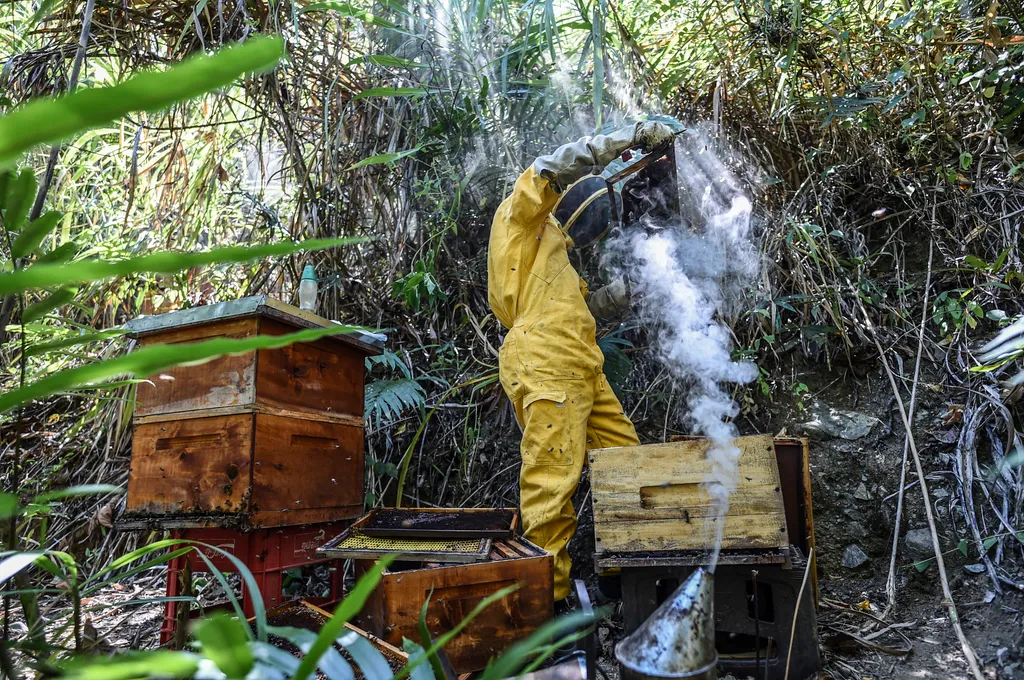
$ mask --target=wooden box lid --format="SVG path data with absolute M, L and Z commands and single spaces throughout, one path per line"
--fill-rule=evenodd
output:
M 259 295 L 151 316 L 139 317 L 128 322 L 126 326 L 131 337 L 143 337 L 167 331 L 217 322 L 252 317 L 267 317 L 298 328 L 323 328 L 332 326 L 335 322 L 265 295 Z M 387 337 L 365 331 L 355 331 L 331 337 L 363 351 L 368 355 L 379 355 Z
M 714 541 L 717 511 L 703 485 L 714 465 L 705 455 L 712 444 L 707 440 L 697 440 L 591 450 L 589 456 L 597 554 L 675 551 L 686 550 L 699 551 L 710 550 Z M 738 437 L 734 443 L 740 450 L 738 485 L 731 497 L 723 534 L 722 550 L 786 550 L 790 544 L 783 497 L 773 440 L 769 435 Z

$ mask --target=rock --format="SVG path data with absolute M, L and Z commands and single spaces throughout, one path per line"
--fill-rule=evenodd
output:
M 842 565 L 850 569 L 857 569 L 868 563 L 870 559 L 858 545 L 854 544 L 850 544 L 845 549 L 842 561 Z
M 930 530 L 926 528 L 910 529 L 904 537 L 904 544 L 906 549 L 910 555 L 916 558 L 934 557 L 934 550 Z
M 865 501 L 871 500 L 873 498 L 863 482 L 861 482 L 853 494 L 854 498 Z
M 866 414 L 853 411 L 839 411 L 817 401 L 808 411 L 812 419 L 802 425 L 805 431 L 818 433 L 837 438 L 848 440 L 860 439 L 870 433 L 871 429 L 881 422 L 876 418 Z
M 861 522 L 853 521 L 846 525 L 846 533 L 849 537 L 861 539 L 869 537 L 869 531 Z

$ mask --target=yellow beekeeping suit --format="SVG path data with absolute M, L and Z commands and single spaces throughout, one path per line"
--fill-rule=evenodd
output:
M 603 374 L 604 359 L 595 339 L 596 323 L 585 302 L 586 286 L 569 262 L 567 249 L 572 243 L 550 215 L 559 197 L 553 182 L 531 166 L 520 176 L 511 195 L 499 206 L 491 229 L 488 257 L 488 287 L 490 307 L 508 331 L 500 350 L 499 363 L 501 385 L 513 403 L 523 434 L 521 446 L 520 503 L 525 537 L 554 555 L 554 596 L 557 601 L 568 596 L 570 563 L 566 545 L 576 530 L 576 516 L 571 500 L 579 481 L 587 449 L 639 444 L 635 430 Z

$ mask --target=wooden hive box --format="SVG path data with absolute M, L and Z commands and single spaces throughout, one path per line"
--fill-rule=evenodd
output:
M 359 616 L 357 623 L 369 632 L 396 646 L 401 646 L 403 638 L 419 641 L 418 620 L 423 603 L 430 596 L 426 617 L 427 625 L 433 639 L 452 629 L 467 616 L 482 599 L 506 587 L 519 584 L 519 589 L 484 609 L 463 632 L 451 640 L 444 648 L 454 670 L 460 674 L 483 670 L 489 660 L 551 619 L 553 614 L 553 565 L 551 556 L 526 540 L 494 540 L 488 561 L 470 564 L 395 563 L 387 570 Z M 372 562 L 356 561 L 357 573 L 370 567 Z
M 713 465 L 705 456 L 711 442 L 701 439 L 666 443 L 591 450 L 589 456 L 597 560 L 600 564 L 605 554 L 651 553 L 706 550 L 713 546 L 717 514 L 703 485 Z M 732 495 L 723 533 L 723 550 L 779 550 L 789 547 L 786 514 L 774 444 L 771 435 L 738 437 L 734 442 L 740 449 L 738 487 Z
M 126 514 L 130 521 L 153 522 L 170 527 L 209 526 L 271 527 L 356 518 L 362 511 L 364 495 L 364 359 L 380 352 L 378 336 L 359 334 L 328 337 L 282 348 L 224 357 L 196 366 L 180 366 L 138 384 Z M 246 338 L 258 335 L 282 335 L 303 329 L 330 326 L 330 321 L 264 296 L 255 297 L 134 320 L 128 326 L 143 347 L 221 338 Z

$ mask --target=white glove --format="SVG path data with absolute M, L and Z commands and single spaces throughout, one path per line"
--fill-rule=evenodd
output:
M 599 135 L 592 138 L 586 137 L 560 147 L 550 154 L 537 158 L 534 162 L 534 168 L 537 173 L 551 182 L 559 193 L 584 175 L 601 171 L 612 161 L 628 149 L 635 148 L 647 152 L 670 141 L 675 134 L 664 122 L 644 121 L 617 130 L 607 135 Z
M 670 127 L 663 123 L 655 121 L 645 121 L 637 125 L 635 131 L 633 148 L 638 148 L 647 153 L 654 149 L 667 144 L 674 138 L 674 133 Z
M 622 277 L 618 277 L 614 281 L 591 294 L 587 299 L 587 305 L 595 319 L 609 319 L 622 318 L 630 309 L 630 293 L 626 283 Z

